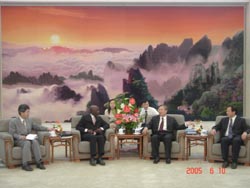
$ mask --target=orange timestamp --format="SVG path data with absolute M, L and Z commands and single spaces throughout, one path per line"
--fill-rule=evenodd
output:
M 202 167 L 187 167 L 186 170 L 186 174 L 191 175 L 196 175 L 203 174 L 204 170 L 203 171 Z M 226 174 L 226 169 L 221 167 L 216 169 L 212 167 L 211 166 L 208 170 L 210 175 L 215 174 Z

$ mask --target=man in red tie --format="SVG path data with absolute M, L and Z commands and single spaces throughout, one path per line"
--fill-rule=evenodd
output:
M 222 167 L 225 168 L 229 166 L 228 158 L 229 146 L 232 145 L 232 161 L 231 168 L 236 170 L 237 166 L 237 162 L 240 150 L 240 148 L 243 143 L 242 139 L 241 137 L 246 130 L 247 130 L 247 126 L 245 121 L 246 120 L 237 116 L 237 110 L 236 108 L 232 106 L 228 106 L 226 110 L 227 116 L 229 117 L 223 118 L 222 118 L 220 122 L 212 128 L 211 133 L 211 134 L 215 135 L 216 131 L 220 131 L 220 135 L 221 149 L 223 161 Z
M 77 123 L 76 129 L 80 131 L 81 135 L 81 140 L 84 141 L 89 141 L 90 145 L 90 154 L 91 152 L 90 161 L 90 165 L 95 166 L 96 166 L 96 162 L 97 163 L 101 165 L 105 165 L 105 163 L 102 158 L 104 154 L 104 150 L 105 138 L 104 134 L 106 129 L 110 127 L 109 126 L 99 115 L 99 110 L 98 106 L 94 105 L 93 105 L 91 106 L 90 107 L 90 114 L 84 115 L 82 117 L 78 124 Z M 96 150 L 96 145 L 98 148 L 98 159 L 95 159 L 97 153 Z
M 168 109 L 166 105 L 160 105 L 158 109 L 159 115 L 153 117 L 147 126 L 143 129 L 143 134 L 147 134 L 148 129 L 152 129 L 151 143 L 152 149 L 152 156 L 154 160 L 153 163 L 156 164 L 160 161 L 159 153 L 159 149 L 160 141 L 164 142 L 166 158 L 166 163 L 169 164 L 171 163 L 171 153 L 172 141 L 175 140 L 176 136 L 176 131 L 181 129 L 185 129 L 187 127 L 183 124 L 184 125 L 178 125 L 177 121 L 173 117 L 167 116 L 167 111 Z

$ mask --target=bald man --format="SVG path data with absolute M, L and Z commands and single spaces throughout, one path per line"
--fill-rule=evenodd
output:
M 95 164 L 105 165 L 105 163 L 102 158 L 104 154 L 105 135 L 104 137 L 105 130 L 109 128 L 109 126 L 99 115 L 99 107 L 95 105 L 91 105 L 93 106 L 90 106 L 90 114 L 84 115 L 82 117 L 78 124 L 77 123 L 76 129 L 80 131 L 81 135 L 81 140 L 84 141 L 88 141 L 90 144 L 90 155 L 91 153 L 90 160 L 90 165 L 95 166 L 97 165 Z M 97 152 L 96 151 L 96 144 L 98 147 L 98 158 L 96 159 Z

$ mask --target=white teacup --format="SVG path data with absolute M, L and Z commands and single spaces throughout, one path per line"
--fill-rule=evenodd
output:
M 50 136 L 54 137 L 55 135 L 56 137 L 56 132 L 54 131 L 50 131 Z
M 201 136 L 207 136 L 208 135 L 208 131 L 203 129 L 201 132 Z
M 119 134 L 123 134 L 123 129 L 121 127 L 118 131 Z

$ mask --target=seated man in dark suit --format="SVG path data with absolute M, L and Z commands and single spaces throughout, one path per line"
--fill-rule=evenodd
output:
M 84 115 L 82 117 L 78 124 L 77 123 L 76 129 L 80 131 L 81 135 L 81 140 L 84 141 L 89 141 L 90 143 L 90 150 L 91 156 L 90 161 L 90 165 L 95 166 L 96 164 L 97 163 L 101 165 L 105 165 L 105 163 L 102 158 L 104 154 L 104 150 L 105 138 L 104 134 L 106 129 L 110 127 L 109 126 L 99 115 L 99 110 L 98 106 L 92 105 L 90 108 L 90 114 Z M 98 157 L 97 161 L 95 158 L 96 154 L 96 143 L 98 146 Z
M 176 136 L 176 131 L 181 129 L 185 129 L 187 127 L 184 125 L 179 126 L 174 117 L 167 116 L 167 110 L 168 110 L 166 105 L 161 105 L 158 109 L 159 115 L 153 117 L 147 126 L 146 126 L 143 131 L 143 135 L 147 133 L 148 129 L 152 129 L 151 143 L 152 147 L 152 156 L 154 159 L 153 163 L 156 164 L 160 161 L 159 153 L 159 149 L 160 141 L 164 142 L 166 158 L 166 163 L 169 164 L 171 163 L 171 153 L 172 141 L 175 140 Z
M 231 166 L 232 170 L 237 168 L 237 162 L 240 150 L 240 148 L 243 143 L 241 136 L 247 129 L 246 122 L 245 124 L 245 119 L 241 118 L 240 117 L 235 114 L 237 114 L 237 110 L 236 108 L 232 106 L 228 106 L 226 112 L 228 117 L 221 119 L 221 121 L 211 129 L 211 134 L 215 135 L 216 131 L 220 131 L 220 135 L 221 149 L 223 161 L 222 167 L 225 168 L 229 166 L 228 158 L 229 146 L 232 145 L 232 162 Z

